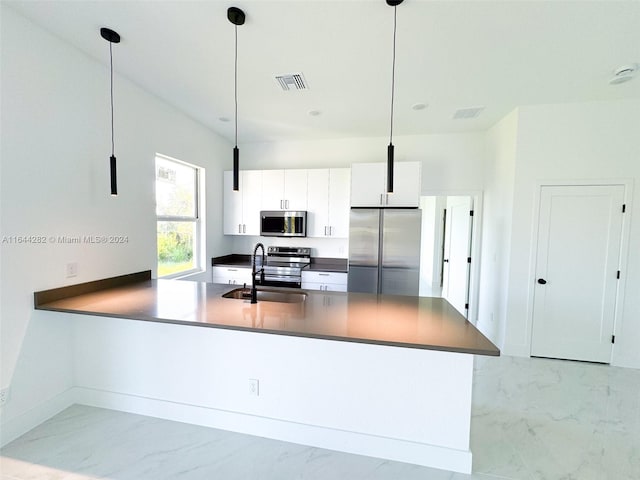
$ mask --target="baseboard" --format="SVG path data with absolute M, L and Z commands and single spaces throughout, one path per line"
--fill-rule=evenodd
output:
M 14 440 L 75 403 L 74 398 L 76 393 L 74 388 L 70 388 L 52 398 L 41 403 L 35 407 L 9 420 L 0 422 L 0 448 Z
M 470 450 L 465 451 L 408 441 L 328 428 L 320 426 L 304 424 L 199 406 L 80 387 L 75 387 L 73 394 L 76 403 L 91 406 L 110 409 L 252 435 L 321 448 L 414 464 L 463 473 L 471 473 L 472 461 L 472 454 Z
M 512 344 L 504 344 L 501 350 L 501 354 L 506 356 L 525 357 L 530 357 L 530 348 L 528 345 L 516 344 L 518 345 Z

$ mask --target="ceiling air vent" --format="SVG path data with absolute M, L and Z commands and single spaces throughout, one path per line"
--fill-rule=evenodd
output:
M 478 117 L 480 113 L 484 110 L 485 107 L 473 107 L 469 108 L 458 109 L 453 115 L 453 119 L 469 119 Z
M 304 77 L 302 73 L 294 73 L 290 74 L 286 74 L 276 75 L 275 78 L 278 84 L 279 84 L 283 91 L 302 90 L 308 89 L 308 86 Z

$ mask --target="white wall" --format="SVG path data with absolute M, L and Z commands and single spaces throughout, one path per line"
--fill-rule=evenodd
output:
M 399 136 L 394 138 L 396 161 L 422 161 L 422 195 L 481 190 L 484 164 L 484 133 L 479 133 Z M 369 137 L 337 140 L 299 141 L 249 144 L 241 146 L 241 169 L 300 168 L 347 167 L 353 163 L 372 162 L 386 162 L 388 137 Z
M 506 305 L 509 290 L 508 273 L 513 203 L 513 189 L 518 123 L 518 111 L 514 110 L 486 133 L 487 146 L 486 163 L 484 174 L 484 206 L 483 211 L 484 219 L 481 258 L 478 321 L 476 326 L 497 345 L 502 345 L 505 326 L 507 322 Z
M 511 247 L 509 267 L 507 317 L 504 349 L 506 353 L 528 355 L 530 346 L 531 314 L 531 286 L 534 275 L 532 261 L 534 250 L 532 234 L 536 221 L 534 215 L 534 196 L 538 184 L 547 181 L 570 180 L 596 181 L 628 179 L 637 185 L 640 180 L 640 100 L 620 101 L 524 107 L 519 108 L 513 204 L 513 220 L 511 230 Z M 616 343 L 614 347 L 613 364 L 640 368 L 640 294 L 640 223 L 632 220 L 640 210 L 640 196 L 636 192 L 632 202 L 627 201 L 627 213 L 631 218 L 628 262 L 621 267 L 626 287 L 616 327 Z
M 222 171 L 231 151 L 229 143 L 117 74 L 114 79 L 115 111 L 115 152 L 118 159 L 118 197 L 109 196 L 110 120 L 108 57 L 98 62 L 46 32 L 2 4 L 1 19 L 1 141 L 1 236 L 44 236 L 46 243 L 1 244 L 1 387 L 12 385 L 12 399 L 2 410 L 3 423 L 62 393 L 71 385 L 70 330 L 66 319 L 40 315 L 33 310 L 33 292 L 40 290 L 142 270 L 155 269 L 155 244 L 154 155 L 159 152 L 206 168 L 208 213 L 207 257 L 229 253 L 230 243 L 221 233 Z M 99 235 L 127 235 L 128 243 L 110 245 L 54 244 L 48 238 L 63 235 Z M 67 262 L 78 262 L 78 276 L 66 279 Z

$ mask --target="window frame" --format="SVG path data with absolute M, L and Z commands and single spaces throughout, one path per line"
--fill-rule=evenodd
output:
M 201 205 L 202 198 L 201 193 L 202 192 L 201 183 L 203 176 L 203 168 L 198 166 L 160 153 L 156 153 L 154 159 L 154 187 L 156 206 L 156 268 L 157 278 L 168 279 L 174 279 L 204 272 L 202 263 L 204 243 L 202 233 L 204 227 L 201 214 L 202 210 Z M 158 159 L 164 160 L 194 169 L 194 216 L 172 215 L 159 215 L 157 212 L 157 195 L 156 182 L 158 181 L 157 164 Z M 158 238 L 158 222 L 181 222 L 194 224 L 193 249 L 193 267 L 189 269 L 161 276 L 159 273 L 159 263 L 157 242 Z

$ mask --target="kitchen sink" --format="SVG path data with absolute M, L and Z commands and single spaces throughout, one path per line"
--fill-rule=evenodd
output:
M 304 302 L 308 294 L 304 292 L 295 292 L 284 290 L 267 290 L 257 289 L 257 299 L 259 303 L 261 301 L 287 303 L 299 303 Z M 251 288 L 237 288 L 222 295 L 223 298 L 229 298 L 247 300 L 251 299 Z

